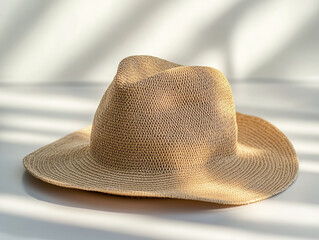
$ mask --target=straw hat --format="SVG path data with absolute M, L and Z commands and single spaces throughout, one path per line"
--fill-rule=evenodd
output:
M 223 74 L 214 68 L 197 66 L 183 66 L 151 56 L 131 56 L 120 62 L 116 76 L 106 91 L 97 109 L 92 126 L 79 130 L 35 151 L 23 159 L 24 166 L 33 176 L 49 183 L 64 187 L 129 196 L 174 198 L 200 200 L 224 204 L 247 204 L 270 197 L 283 191 L 295 180 L 298 170 L 298 160 L 293 146 L 282 132 L 268 122 L 260 118 L 239 113 L 236 113 L 230 86 Z

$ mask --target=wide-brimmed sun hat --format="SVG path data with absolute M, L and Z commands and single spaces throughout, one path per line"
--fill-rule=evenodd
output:
M 270 197 L 283 191 L 295 180 L 298 170 L 298 159 L 292 145 L 284 134 L 269 122 L 257 117 L 236 113 L 230 86 L 224 75 L 214 68 L 198 66 L 182 66 L 159 58 L 148 56 L 131 56 L 121 61 L 116 76 L 106 91 L 97 109 L 92 126 L 79 130 L 35 151 L 23 159 L 24 166 L 33 176 L 49 183 L 64 187 L 129 196 L 174 198 L 198 200 L 226 204 L 247 204 Z

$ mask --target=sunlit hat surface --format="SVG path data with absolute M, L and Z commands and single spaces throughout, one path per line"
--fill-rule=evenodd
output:
M 24 166 L 33 176 L 49 183 L 64 187 L 129 196 L 174 198 L 198 200 L 226 204 L 247 204 L 270 197 L 283 191 L 295 180 L 298 170 L 298 159 L 292 145 L 284 134 L 270 123 L 260 118 L 236 112 L 229 83 L 221 72 L 211 67 L 193 66 L 182 66 L 159 58 L 148 56 L 131 56 L 121 61 L 116 75 L 101 100 L 96 112 L 92 126 L 81 129 L 35 151 L 23 159 Z

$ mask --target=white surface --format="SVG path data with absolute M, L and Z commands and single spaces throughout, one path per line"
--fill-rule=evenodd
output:
M 93 81 L 102 83 L 106 77 L 112 77 L 120 60 L 129 55 L 144 54 L 153 55 L 185 65 L 203 65 L 212 66 L 222 70 L 228 76 L 240 80 L 248 78 L 258 80 L 274 78 L 286 81 L 317 81 L 319 73 L 318 63 L 319 59 L 319 0 L 189 0 L 89 0 L 48 1 L 42 0 L 11 0 L 9 1 L 0 1 L 0 81 L 8 84 L 76 81 L 87 82 Z
M 61 188 L 37 180 L 25 173 L 21 160 L 25 155 L 54 140 L 91 123 L 97 105 L 107 86 L 103 85 L 89 86 L 76 86 L 57 85 L 37 87 L 1 87 L 0 94 L 0 239 L 113 239 L 276 239 L 319 239 L 319 133 L 319 84 L 250 83 L 234 83 L 231 84 L 238 111 L 259 116 L 268 120 L 285 132 L 295 147 L 300 160 L 300 172 L 297 181 L 286 191 L 270 199 L 257 203 L 245 206 L 226 208 L 214 204 L 202 202 L 170 199 L 150 199 L 128 198 Z

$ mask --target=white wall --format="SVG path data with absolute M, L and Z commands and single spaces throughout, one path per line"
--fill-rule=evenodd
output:
M 137 54 L 146 54 L 160 57 L 186 65 L 205 65 L 219 68 L 233 81 L 319 81 L 319 0 L 244 0 L 240 1 L 230 0 L 211 1 L 207 0 L 113 0 L 109 1 L 101 0 L 59 0 L 55 1 L 35 0 L 8 0 L 0 2 L 0 82 L 7 84 L 61 82 L 104 82 L 112 80 L 119 62 L 124 57 Z

